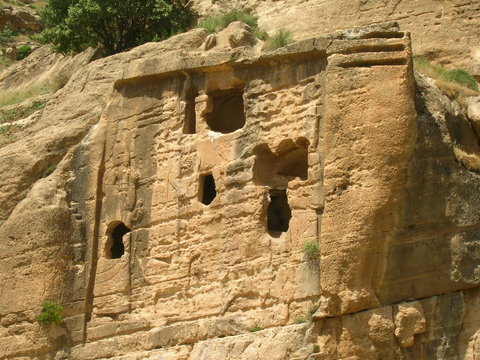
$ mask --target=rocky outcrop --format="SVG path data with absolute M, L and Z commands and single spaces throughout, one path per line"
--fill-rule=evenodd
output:
M 92 62 L 75 72 L 68 82 L 19 134 L 20 140 L 0 148 L 0 216 L 0 358 L 109 359 L 425 359 L 474 358 L 478 356 L 479 302 L 478 244 L 480 198 L 478 194 L 480 176 L 465 165 L 455 149 L 479 156 L 478 136 L 463 108 L 443 95 L 430 80 L 413 72 L 410 36 L 393 23 L 354 29 L 302 41 L 265 53 L 246 25 L 235 23 L 213 38 L 199 28 L 160 43 L 146 44 L 131 51 Z M 64 306 L 62 325 L 38 323 L 35 318 L 45 300 L 55 300 Z M 49 165 L 55 165 L 53 172 L 44 172 Z M 16 74 L 4 72 L 4 80 Z
M 27 7 L 23 7 L 12 5 L 3 6 L 0 10 L 0 29 L 3 29 L 4 26 L 9 26 L 13 31 L 38 32 L 41 28 L 41 22 L 39 17 L 34 10 Z
M 477 41 L 480 36 L 480 21 L 477 15 L 480 10 L 480 3 L 474 0 L 438 1 L 425 0 L 415 1 L 389 0 L 276 0 L 259 1 L 253 0 L 238 0 L 234 2 L 227 0 L 193 0 L 193 8 L 203 16 L 222 11 L 233 6 L 242 7 L 258 15 L 260 25 L 271 33 L 283 27 L 293 31 L 296 40 L 306 39 L 317 35 L 358 26 L 369 25 L 387 21 L 397 21 L 404 31 L 411 31 L 413 51 L 416 56 L 426 56 L 448 67 L 462 68 L 480 77 L 480 48 Z

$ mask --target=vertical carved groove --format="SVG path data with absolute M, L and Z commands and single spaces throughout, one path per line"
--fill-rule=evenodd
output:
M 105 154 L 106 140 L 104 139 L 102 150 L 102 156 L 98 171 L 97 178 L 96 198 L 95 209 L 95 221 L 93 231 L 91 251 L 92 250 L 90 271 L 87 290 L 85 319 L 83 333 L 83 342 L 86 342 L 87 338 L 87 324 L 91 319 L 93 310 L 94 290 L 98 258 L 99 231 L 102 206 L 104 196 L 103 187 L 103 181 L 105 170 Z

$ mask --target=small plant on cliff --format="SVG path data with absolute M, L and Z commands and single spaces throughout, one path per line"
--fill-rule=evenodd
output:
M 274 50 L 285 46 L 293 42 L 293 35 L 291 31 L 282 28 L 277 31 L 270 37 L 266 40 L 264 47 L 268 50 Z
M 478 84 L 475 79 L 467 72 L 463 70 L 459 69 L 448 70 L 440 66 L 436 65 L 432 63 L 428 60 L 422 57 L 415 57 L 414 62 L 415 68 L 428 76 L 438 80 L 454 83 L 474 91 L 478 91 L 479 89 Z
M 10 26 L 10 24 L 6 24 L 0 31 L 0 45 L 5 45 L 13 41 L 14 36 L 14 32 L 12 30 Z
M 37 320 L 45 324 L 49 324 L 54 321 L 57 325 L 60 325 L 62 321 L 62 316 L 61 314 L 62 308 L 59 304 L 54 301 L 47 301 L 42 304 L 42 308 L 40 314 L 37 316 Z
M 255 31 L 258 27 L 258 22 L 257 24 L 258 17 L 247 12 L 241 9 L 233 9 L 226 13 L 209 17 L 198 23 L 198 27 L 206 29 L 208 33 L 215 33 L 220 31 L 227 27 L 231 23 L 236 21 L 240 21 L 250 26 Z
M 299 324 L 309 322 L 312 320 L 313 316 L 316 312 L 318 310 L 318 306 L 313 306 L 308 309 L 308 311 L 303 315 L 299 316 L 294 319 L 294 323 L 297 324 Z
M 28 45 L 23 45 L 18 48 L 17 59 L 17 60 L 21 60 L 31 54 L 32 50 L 32 48 Z
M 303 243 L 302 248 L 303 251 L 305 255 L 309 261 L 318 261 L 318 258 L 320 254 L 320 251 L 318 243 L 314 240 L 308 240 Z
M 252 333 L 260 331 L 262 329 L 258 326 L 254 326 L 248 329 L 248 331 Z
M 124 0 L 120 1 L 112 0 L 46 0 L 45 7 L 39 12 L 46 26 L 36 39 L 42 42 L 53 44 L 54 50 L 64 53 L 76 52 L 81 51 L 89 46 L 103 45 L 106 55 L 118 53 L 153 40 L 155 36 L 161 39 L 166 38 L 174 33 L 183 31 L 190 25 L 192 17 L 189 8 L 185 6 L 178 0 Z

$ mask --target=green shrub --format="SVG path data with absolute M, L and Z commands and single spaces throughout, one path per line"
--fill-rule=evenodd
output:
M 308 240 L 303 243 L 302 248 L 303 251 L 308 260 L 313 260 L 317 261 L 320 254 L 320 249 L 318 243 L 314 240 Z
M 275 32 L 272 36 L 267 39 L 264 47 L 268 50 L 274 50 L 285 46 L 293 42 L 293 36 L 292 32 L 282 28 Z
M 6 24 L 0 31 L 0 45 L 5 45 L 13 41 L 14 36 L 14 32 L 12 30 L 10 26 L 10 24 Z
M 28 45 L 23 45 L 18 48 L 17 56 L 17 60 L 21 60 L 25 58 L 32 53 L 32 48 Z
M 151 41 L 155 35 L 164 39 L 177 32 L 186 30 L 192 22 L 192 14 L 187 6 L 182 5 L 180 1 L 166 0 L 124 0 L 120 1 L 106 0 L 45 0 L 45 7 L 39 11 L 46 28 L 35 38 L 39 41 L 53 44 L 54 50 L 64 53 L 79 52 L 89 46 L 94 47 L 102 45 L 106 55 L 122 52 L 144 43 Z
M 54 301 L 47 301 L 42 304 L 42 308 L 40 313 L 37 318 L 38 321 L 47 324 L 51 324 L 49 323 L 54 322 L 58 325 L 60 325 L 62 321 L 62 314 L 61 316 L 62 307 Z
M 208 33 L 215 33 L 220 31 L 227 27 L 231 23 L 237 21 L 243 22 L 248 25 L 255 31 L 258 27 L 258 17 L 247 12 L 241 9 L 232 9 L 227 13 L 214 16 L 205 19 L 198 24 L 198 27 L 206 29 Z

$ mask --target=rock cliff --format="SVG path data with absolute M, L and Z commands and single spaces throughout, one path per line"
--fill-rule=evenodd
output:
M 480 77 L 480 46 L 478 42 L 480 35 L 480 21 L 478 15 L 480 11 L 480 2 L 473 0 L 421 0 L 415 1 L 393 0 L 268 0 L 261 1 L 252 0 L 235 0 L 233 4 L 248 9 L 259 15 L 259 22 L 261 26 L 271 32 L 283 27 L 293 31 L 296 39 L 300 40 L 339 30 L 362 25 L 370 25 L 389 20 L 398 22 L 404 31 L 410 31 L 412 35 L 412 45 L 415 56 L 426 56 L 443 64 L 462 68 Z M 203 15 L 219 12 L 232 5 L 231 0 L 194 0 L 193 4 L 196 11 Z
M 233 23 L 213 38 L 200 28 L 159 43 L 145 44 L 129 52 L 94 61 L 93 52 L 76 59 L 51 59 L 58 69 L 84 64 L 41 110 L 30 117 L 13 142 L 0 148 L 0 359 L 160 359 L 171 360 L 224 359 L 474 359 L 479 356 L 479 300 L 480 175 L 466 166 L 465 158 L 479 160 L 480 148 L 474 115 L 444 95 L 431 80 L 413 71 L 410 34 L 392 22 L 309 38 L 273 51 L 262 51 L 262 44 L 243 23 Z M 63 305 L 63 324 L 42 324 L 36 320 L 42 303 L 50 299 Z M 15 71 L 3 75 L 4 82 L 15 78 Z

